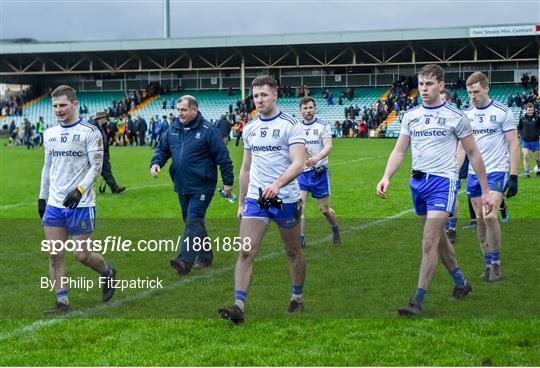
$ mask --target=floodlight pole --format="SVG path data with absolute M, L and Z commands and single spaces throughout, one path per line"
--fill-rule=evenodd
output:
M 163 17 L 164 17 L 163 21 L 164 27 L 164 38 L 166 39 L 170 38 L 170 0 L 163 0 L 164 2 L 164 12 Z
M 240 85 L 241 91 L 241 96 L 243 102 L 246 98 L 245 93 L 246 86 L 245 81 L 245 58 L 243 54 L 242 53 L 241 60 L 241 87 Z

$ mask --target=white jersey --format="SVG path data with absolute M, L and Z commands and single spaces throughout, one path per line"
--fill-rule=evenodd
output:
M 507 172 L 509 169 L 509 152 L 508 145 L 505 139 L 505 133 L 509 131 L 517 129 L 514 120 L 514 115 L 507 107 L 496 101 L 492 100 L 486 107 L 480 108 L 472 106 L 465 111 L 465 113 L 471 121 L 472 132 L 475 138 L 476 144 L 480 152 L 486 168 L 486 173 L 499 172 Z M 469 174 L 475 174 L 471 164 L 469 164 Z
M 302 124 L 290 115 L 281 112 L 274 117 L 269 119 L 263 119 L 259 114 L 246 125 L 243 132 L 244 142 L 244 148 L 251 151 L 252 157 L 247 198 L 258 199 L 259 195 L 259 187 L 263 190 L 277 180 L 286 170 L 292 163 L 289 153 L 289 146 L 296 144 L 305 144 L 305 139 Z M 300 192 L 298 183 L 295 178 L 292 182 L 281 188 L 278 195 L 284 203 L 293 203 L 298 201 Z
M 403 116 L 400 134 L 409 135 L 411 142 L 412 164 L 413 170 L 418 170 L 428 174 L 436 175 L 453 179 L 458 179 L 456 155 L 458 140 L 472 134 L 470 123 L 468 119 L 461 111 L 449 104 L 445 103 L 435 107 L 426 107 L 422 105 L 408 110 Z
M 40 198 L 48 199 L 47 204 L 64 209 L 63 202 L 67 194 L 81 185 L 85 190 L 77 208 L 95 206 L 95 185 L 96 175 L 89 174 L 91 167 L 89 153 L 97 151 L 103 153 L 103 147 L 102 135 L 97 127 L 81 119 L 77 122 L 69 126 L 55 125 L 44 131 L 44 139 L 46 162 L 45 170 L 49 169 L 48 173 L 42 173 L 42 176 L 48 175 L 48 187 L 42 183 Z
M 323 141 L 324 138 L 332 138 L 332 132 L 329 123 L 318 118 L 316 118 L 310 124 L 302 120 L 302 124 L 304 129 L 306 141 L 306 156 L 307 158 L 315 156 L 319 154 L 324 148 Z M 328 166 L 328 156 L 317 162 L 315 167 Z M 304 168 L 304 172 L 309 171 L 315 168 L 306 166 Z

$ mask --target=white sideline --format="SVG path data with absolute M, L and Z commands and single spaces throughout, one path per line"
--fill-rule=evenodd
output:
M 174 183 L 170 182 L 168 183 L 163 183 L 155 185 L 128 186 L 129 191 L 134 190 L 163 187 L 168 186 L 172 187 Z M 0 210 L 2 210 L 19 207 L 24 206 L 32 205 L 36 205 L 37 201 L 36 199 L 36 202 L 22 202 L 13 204 L 9 204 L 0 206 Z

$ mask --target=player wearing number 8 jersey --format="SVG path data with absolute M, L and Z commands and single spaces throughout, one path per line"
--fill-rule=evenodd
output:
M 468 119 L 460 111 L 441 100 L 441 93 L 444 88 L 444 72 L 438 65 L 427 65 L 420 70 L 418 77 L 419 92 L 422 97 L 422 105 L 407 112 L 403 117 L 400 135 L 390 156 L 382 179 L 377 186 L 377 192 L 380 197 L 385 198 L 392 177 L 397 171 L 407 152 L 407 147 L 411 146 L 413 172 L 410 184 L 414 206 L 417 214 L 422 220 L 424 224 L 422 246 L 422 258 L 416 292 L 407 305 L 398 309 L 398 314 L 403 316 L 420 315 L 429 284 L 435 273 L 439 258 L 452 276 L 455 284 L 452 299 L 461 299 L 468 295 L 472 288 L 458 265 L 453 248 L 444 231 L 444 227 L 448 217 L 452 214 L 457 193 L 457 181 L 458 177 L 456 155 L 458 141 L 461 141 L 472 164 L 478 172 L 482 190 L 483 203 L 489 212 L 492 208 L 489 198 L 485 170 L 480 154 L 475 144 Z

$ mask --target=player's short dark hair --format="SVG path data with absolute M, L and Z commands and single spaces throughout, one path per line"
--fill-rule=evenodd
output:
M 529 102 L 528 104 L 527 102 L 526 106 L 525 104 L 526 108 L 533 108 L 533 109 L 535 108 L 534 104 Z
M 433 77 L 439 82 L 444 81 L 444 72 L 442 68 L 438 65 L 434 64 L 430 64 L 421 68 L 418 75 L 420 76 Z
M 272 77 L 268 75 L 262 75 L 257 77 L 252 81 L 251 86 L 252 91 L 254 87 L 260 87 L 265 86 L 265 85 L 274 90 L 277 90 L 277 81 Z
M 466 86 L 470 86 L 479 82 L 483 89 L 489 86 L 489 81 L 487 77 L 484 73 L 483 73 L 479 71 L 473 73 L 467 78 L 466 82 Z
M 177 100 L 177 104 L 183 102 L 181 101 L 186 100 L 188 104 L 188 108 L 197 108 L 198 110 L 198 103 L 194 96 L 188 95 L 183 95 Z
M 75 89 L 70 86 L 66 85 L 60 85 L 52 91 L 51 96 L 53 98 L 57 98 L 62 96 L 66 96 L 66 97 L 69 101 L 73 103 L 77 100 L 76 96 L 76 92 Z
M 301 106 L 309 103 L 312 102 L 314 106 L 316 106 L 316 102 L 315 101 L 312 97 L 308 96 L 304 96 L 306 97 L 302 97 L 299 102 L 299 107 L 303 107 Z

